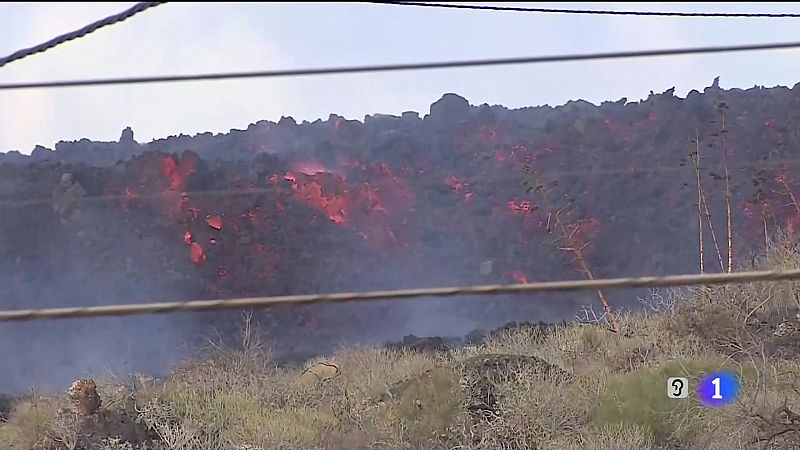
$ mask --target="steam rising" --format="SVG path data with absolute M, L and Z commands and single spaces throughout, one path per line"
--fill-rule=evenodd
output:
M 0 342 L 0 358 L 3 362 L 3 373 L 0 377 L 0 392 L 18 392 L 34 387 L 43 390 L 62 389 L 78 376 L 87 375 L 103 376 L 124 375 L 137 372 L 161 374 L 180 357 L 182 344 L 190 337 L 191 323 L 185 315 L 152 316 L 75 319 L 1 324 L 2 338 Z M 183 298 L 191 289 L 155 276 L 145 281 L 132 269 L 151 267 L 154 263 L 130 237 L 135 235 L 130 228 L 108 211 L 90 210 L 67 224 L 56 239 L 45 239 L 50 246 L 30 246 L 28 254 L 20 253 L 13 263 L 16 267 L 2 267 L 2 273 L 22 273 L 26 275 L 5 285 L 12 288 L 9 296 L 14 308 L 84 306 Z M 123 260 L 122 267 L 132 268 L 110 279 L 98 268 L 105 262 L 98 260 L 103 255 L 92 255 L 80 250 L 83 243 L 97 239 L 98 230 L 114 230 L 116 237 L 109 257 Z

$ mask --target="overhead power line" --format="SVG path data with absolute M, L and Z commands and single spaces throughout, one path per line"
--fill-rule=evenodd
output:
M 787 42 L 730 46 L 717 46 L 675 49 L 648 50 L 562 55 L 519 57 L 438 62 L 335 67 L 244 72 L 154 76 L 74 80 L 13 83 L 0 84 L 0 90 L 13 90 L 39 88 L 55 88 L 87 86 L 122 85 L 169 82 L 205 81 L 256 78 L 267 78 L 384 72 L 490 66 L 580 61 L 685 55 L 800 48 L 800 42 Z
M 278 186 L 263 187 L 188 191 L 183 192 L 171 191 L 166 191 L 138 194 L 112 194 L 90 195 L 76 198 L 76 202 L 95 204 L 114 201 L 135 201 L 150 200 L 178 195 L 185 195 L 193 199 L 255 196 L 277 192 L 282 187 Z M 549 179 L 559 180 L 563 177 L 596 176 L 645 174 L 673 174 L 687 171 L 686 167 L 678 166 L 673 167 L 661 166 L 651 167 L 605 168 L 570 170 L 547 170 L 547 175 Z M 526 180 L 523 173 L 513 174 L 477 176 L 468 176 L 460 177 L 457 182 L 463 184 L 470 189 L 477 188 L 484 183 L 501 182 L 520 182 Z M 771 169 L 800 164 L 800 158 L 773 161 L 746 163 L 728 166 L 730 170 L 763 169 Z M 0 208 L 21 207 L 52 204 L 53 197 L 42 197 L 22 199 L 0 199 Z M 433 187 L 440 188 L 446 185 L 443 179 L 405 179 L 405 185 L 414 188 L 428 188 Z M 373 186 L 379 186 L 386 182 L 395 182 L 391 180 L 376 179 L 369 182 Z
M 367 1 L 363 3 L 406 6 L 474 10 L 543 13 L 598 15 L 635 16 L 678 17 L 717 18 L 800 18 L 800 13 L 750 13 L 684 12 L 644 11 L 590 10 L 518 7 L 483 5 L 401 1 Z
M 121 22 L 133 16 L 153 7 L 167 2 L 140 2 L 127 10 L 94 22 L 79 29 L 56 37 L 46 42 L 30 48 L 20 50 L 0 59 L 0 68 L 12 62 L 17 61 L 29 56 L 46 51 L 66 42 L 83 37 L 101 28 Z
M 671 276 L 560 281 L 505 285 L 487 285 L 339 293 L 315 295 L 297 295 L 176 302 L 146 303 L 83 307 L 75 307 L 0 311 L 0 321 L 24 321 L 86 317 L 139 315 L 160 313 L 261 308 L 278 305 L 387 299 L 404 299 L 424 297 L 449 297 L 454 296 L 511 294 L 547 292 L 582 291 L 615 288 L 670 287 L 697 285 L 736 284 L 764 281 L 800 280 L 800 269 L 781 271 L 759 271 L 732 273 L 675 275 Z

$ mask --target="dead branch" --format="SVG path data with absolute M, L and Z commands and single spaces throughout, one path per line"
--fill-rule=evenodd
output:
M 721 132 L 723 159 L 725 178 L 726 219 L 727 223 L 728 264 L 727 270 L 728 274 L 732 272 L 733 256 L 733 242 L 731 196 L 729 168 L 727 153 L 727 143 L 726 139 L 727 131 L 725 124 L 725 115 L 723 110 L 727 108 L 727 104 L 720 104 L 721 120 L 721 124 L 722 128 Z
M 800 433 L 800 415 L 794 412 L 788 407 L 786 398 L 784 404 L 773 412 L 768 419 L 761 414 L 756 413 L 752 415 L 761 422 L 758 428 L 762 431 L 762 435 L 757 437 L 753 443 L 763 442 L 766 449 L 776 438 L 792 432 L 796 433 Z
M 709 227 L 709 229 L 716 252 L 721 269 L 721 271 L 725 271 L 720 249 L 714 228 L 712 219 L 705 195 L 701 188 L 700 192 L 704 211 Z
M 790 197 L 791 203 L 787 206 L 793 206 L 800 215 L 800 206 L 797 201 L 794 195 L 785 178 L 781 176 L 779 181 L 785 189 L 784 193 Z
M 592 240 L 580 244 L 576 242 L 575 237 L 579 230 L 580 226 L 580 220 L 573 224 L 572 229 L 565 224 L 561 218 L 562 213 L 570 209 L 573 205 L 569 204 L 560 208 L 554 213 L 548 214 L 548 230 L 551 219 L 555 222 L 555 226 L 559 230 L 560 240 L 567 245 L 557 247 L 561 250 L 570 252 L 573 256 L 573 261 L 578 265 L 578 269 L 590 280 L 594 280 L 595 278 L 583 254 L 583 250 Z M 597 294 L 611 325 L 612 331 L 617 332 L 620 330 L 614 313 L 603 291 L 598 288 Z M 546 190 L 540 192 L 543 204 L 548 211 L 555 210 L 549 200 Z M 538 185 L 534 172 L 530 170 L 530 175 L 534 177 L 533 182 Z
M 702 208 L 702 198 L 703 200 L 700 174 L 701 170 L 700 161 L 699 136 L 699 133 L 696 129 L 696 137 L 694 140 L 696 147 L 695 152 L 691 154 L 695 167 L 698 201 L 697 199 L 698 213 L 697 211 L 698 219 L 699 269 L 701 274 L 705 274 L 704 265 L 704 252 L 703 231 Z

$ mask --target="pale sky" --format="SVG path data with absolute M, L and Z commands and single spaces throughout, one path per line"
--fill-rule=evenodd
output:
M 794 41 L 800 40 L 800 19 L 736 19 L 621 17 L 452 10 L 353 3 L 174 3 L 163 5 L 89 36 L 0 68 L 0 83 L 66 79 L 196 73 L 413 62 Z M 117 140 L 123 127 L 132 126 L 140 143 L 171 135 L 243 129 L 257 120 L 277 120 L 283 115 L 311 121 L 336 113 L 355 120 L 374 113 L 398 114 L 409 109 L 427 113 L 430 104 L 446 92 L 456 92 L 475 104 L 487 103 L 515 107 L 562 104 L 571 99 L 584 99 L 595 103 L 627 97 L 631 102 L 675 86 L 677 96 L 709 85 L 719 75 L 722 87 L 791 86 L 800 81 L 800 50 L 730 54 L 332 76 L 10 91 L 0 92 L 0 151 L 18 150 L 28 154 L 37 143 L 52 148 L 59 140 Z M 0 3 L 0 57 L 131 7 L 135 3 L 10 3 Z M 524 3 L 528 6 L 679 11 L 752 12 L 800 12 L 800 5 L 787 3 L 591 3 Z

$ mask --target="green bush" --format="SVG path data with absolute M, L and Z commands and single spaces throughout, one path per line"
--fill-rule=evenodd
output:
M 592 422 L 598 428 L 623 425 L 631 425 L 642 427 L 654 436 L 657 442 L 663 443 L 677 439 L 684 442 L 700 430 L 702 425 L 698 419 L 705 409 L 698 401 L 696 391 L 696 382 L 706 373 L 725 368 L 736 371 L 740 377 L 746 378 L 751 374 L 748 369 L 743 370 L 726 367 L 726 360 L 721 357 L 711 356 L 706 359 L 682 360 L 666 361 L 655 367 L 645 367 L 626 373 L 609 375 L 605 391 L 601 397 L 599 405 L 592 413 Z M 690 395 L 684 399 L 672 399 L 667 396 L 666 380 L 671 377 L 684 377 L 689 379 Z
M 407 430 L 409 439 L 418 447 L 429 447 L 431 443 L 447 440 L 454 425 L 458 424 L 463 410 L 464 400 L 455 371 L 445 368 L 437 368 L 409 383 L 405 387 L 397 398 L 394 412 L 399 420 L 401 426 Z

